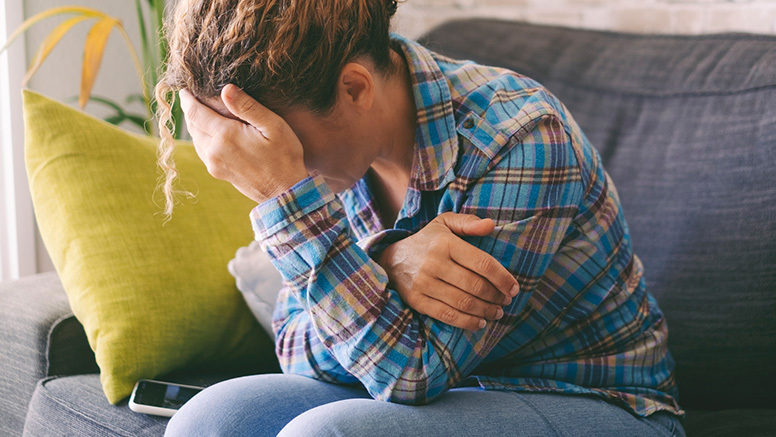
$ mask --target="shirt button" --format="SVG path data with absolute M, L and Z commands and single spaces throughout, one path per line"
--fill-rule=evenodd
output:
M 471 119 L 466 119 L 463 124 L 463 127 L 466 129 L 470 129 L 474 127 L 474 121 Z

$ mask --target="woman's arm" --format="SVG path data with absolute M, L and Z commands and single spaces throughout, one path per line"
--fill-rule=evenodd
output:
M 308 354 L 309 348 L 298 346 L 311 341 L 313 332 L 342 368 L 359 379 L 375 398 L 411 404 L 423 404 L 455 385 L 475 368 L 506 333 L 517 328 L 523 311 L 564 238 L 583 196 L 581 176 L 570 140 L 557 120 L 550 117 L 537 123 L 505 157 L 470 189 L 462 212 L 493 218 L 497 229 L 489 236 L 472 242 L 495 257 L 520 281 L 522 291 L 505 310 L 503 318 L 478 331 L 462 330 L 420 314 L 407 307 L 396 292 L 389 287 L 386 273 L 352 238 L 342 206 L 321 178 L 307 178 L 283 194 L 260 205 L 252 214 L 258 238 L 268 251 L 309 318 L 309 323 L 278 332 L 278 342 L 295 346 L 278 350 L 281 364 L 285 371 L 293 371 L 298 362 L 306 362 L 313 368 L 324 358 Z M 499 204 L 480 204 L 486 192 L 491 197 L 497 192 L 510 201 Z M 539 330 L 542 326 L 525 326 L 526 332 Z

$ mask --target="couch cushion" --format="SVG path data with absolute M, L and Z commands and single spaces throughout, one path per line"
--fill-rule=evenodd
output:
M 688 436 L 719 437 L 741 436 L 754 437 L 770 437 L 776 434 L 776 409 L 732 409 L 730 410 L 713 411 L 693 410 L 688 411 L 684 421 L 684 428 Z
M 24 429 L 24 436 L 84 436 L 106 437 L 111 436 L 159 436 L 163 435 L 168 419 L 149 415 L 135 413 L 128 408 L 126 399 L 117 405 L 108 404 L 103 394 L 98 374 L 46 378 L 40 381 L 32 397 Z M 211 375 L 183 375 L 163 377 L 162 380 L 201 386 L 208 386 L 233 376 L 224 374 Z
M 635 252 L 643 260 L 648 288 L 658 299 L 669 323 L 669 347 L 676 360 L 681 404 L 686 408 L 776 408 L 776 254 L 776 37 L 751 35 L 669 36 L 628 35 L 538 26 L 493 20 L 451 22 L 433 31 L 423 42 L 449 56 L 506 67 L 537 79 L 564 102 L 598 150 L 618 190 L 630 229 Z

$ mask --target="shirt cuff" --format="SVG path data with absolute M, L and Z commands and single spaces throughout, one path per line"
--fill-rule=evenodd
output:
M 320 208 L 335 199 L 335 196 L 322 176 L 308 176 L 281 194 L 260 204 L 251 211 L 250 215 L 255 235 L 257 240 L 264 240 L 292 224 L 300 218 Z

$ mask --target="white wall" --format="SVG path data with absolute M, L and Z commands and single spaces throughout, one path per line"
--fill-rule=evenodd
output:
M 536 23 L 607 30 L 643 33 L 670 33 L 693 34 L 739 31 L 757 33 L 776 34 L 776 0 L 405 0 L 399 7 L 394 25 L 396 31 L 409 37 L 416 37 L 438 24 L 451 19 L 477 16 L 521 20 Z

